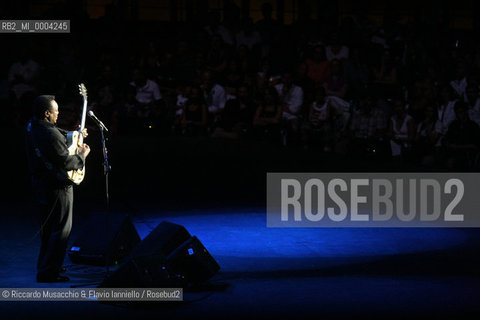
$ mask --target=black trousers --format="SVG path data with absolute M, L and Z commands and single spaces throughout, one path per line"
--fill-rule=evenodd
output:
M 71 185 L 63 188 L 59 188 L 47 190 L 37 190 L 40 207 L 41 223 L 41 246 L 37 266 L 37 275 L 49 277 L 54 277 L 58 275 L 62 266 L 66 251 L 69 237 L 72 225 L 73 203 L 73 188 Z

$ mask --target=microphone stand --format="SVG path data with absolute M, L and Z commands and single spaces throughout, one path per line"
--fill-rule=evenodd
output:
M 103 127 L 99 125 L 100 129 L 102 142 L 102 147 L 104 159 L 104 163 L 103 168 L 104 166 L 105 185 L 105 189 L 106 193 L 105 192 L 106 200 L 106 204 L 108 208 L 110 202 L 109 191 L 109 175 L 111 168 L 109 164 L 108 158 L 108 154 L 106 146 L 106 140 Z
M 103 168 L 104 166 L 105 186 L 105 196 L 107 209 L 106 220 L 106 242 L 107 240 L 106 247 L 106 276 L 110 275 L 109 274 L 109 260 L 110 256 L 109 252 L 110 252 L 108 245 L 109 233 L 109 222 L 110 210 L 109 206 L 110 202 L 109 187 L 109 174 L 111 170 L 108 159 L 108 152 L 106 146 L 106 138 L 104 132 L 104 127 L 99 124 L 100 132 L 101 132 L 102 146 L 104 161 Z
M 102 148 L 104 160 L 103 164 L 105 180 L 105 196 L 107 209 L 106 216 L 106 231 L 105 235 L 106 235 L 105 239 L 106 243 L 106 251 L 105 264 L 106 262 L 105 278 L 108 278 L 110 270 L 109 269 L 110 249 L 108 244 L 109 236 L 110 205 L 109 184 L 109 174 L 111 170 L 108 159 L 108 152 L 106 147 L 106 143 L 107 139 L 104 133 L 104 127 L 97 123 L 98 127 L 100 128 L 102 144 Z M 81 285 L 71 286 L 73 288 L 95 284 L 100 284 L 98 283 L 89 283 Z

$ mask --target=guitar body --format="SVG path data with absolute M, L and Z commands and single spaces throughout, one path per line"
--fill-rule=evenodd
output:
M 68 132 L 67 137 L 67 146 L 69 151 L 69 155 L 74 155 L 78 153 L 78 149 L 83 143 L 83 138 L 82 134 L 78 131 L 71 131 L 73 132 Z M 68 171 L 67 170 L 67 175 L 69 180 L 78 185 L 82 182 L 85 176 L 85 166 L 82 167 L 84 168 Z
M 67 134 L 67 143 L 68 150 L 70 155 L 78 154 L 78 150 L 83 144 L 83 137 L 82 133 L 81 133 L 85 126 L 85 122 L 87 105 L 87 92 L 85 87 L 83 83 L 79 85 L 80 94 L 83 98 L 83 107 L 81 123 L 79 131 L 72 131 Z M 69 180 L 78 185 L 82 182 L 85 176 L 85 165 L 83 168 L 69 171 L 67 172 L 67 176 Z

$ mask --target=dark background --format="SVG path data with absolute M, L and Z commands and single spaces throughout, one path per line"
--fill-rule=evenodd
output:
M 145 62 L 151 47 L 160 65 L 151 77 L 158 82 L 166 105 L 174 104 L 176 88 L 183 82 L 176 69 L 175 53 L 180 40 L 188 43 L 189 57 L 208 49 L 208 36 L 200 30 L 208 23 L 209 12 L 219 12 L 220 21 L 233 33 L 241 28 L 243 19 L 250 16 L 255 23 L 262 19 L 261 2 L 253 1 L 15 1 L 0 4 L 0 14 L 5 19 L 71 19 L 71 34 L 1 34 L 2 48 L 0 66 L 2 76 L 1 97 L 2 158 L 6 163 L 3 182 L 5 199 L 19 198 L 29 200 L 28 179 L 23 150 L 23 129 L 31 114 L 31 103 L 35 95 L 48 93 L 56 95 L 61 107 L 59 125 L 71 130 L 78 122 L 82 104 L 76 88 L 79 82 L 85 82 L 90 93 L 89 101 L 98 116 L 112 129 L 109 146 L 112 168 L 112 200 L 138 198 L 139 200 L 173 202 L 194 205 L 209 200 L 263 203 L 266 171 L 378 171 L 421 170 L 416 165 L 391 163 L 387 160 L 352 158 L 343 154 L 323 154 L 319 148 L 307 151 L 295 146 L 287 148 L 254 139 L 234 140 L 205 137 L 186 138 L 163 132 L 132 129 L 130 123 L 112 124 L 112 114 L 131 80 L 131 69 Z M 275 44 L 271 56 L 272 74 L 279 74 L 288 66 L 293 68 L 302 61 L 301 52 L 317 40 L 327 45 L 331 42 L 331 35 L 340 35 L 344 45 L 368 47 L 369 37 L 383 29 L 388 42 L 400 37 L 400 46 L 414 46 L 415 54 L 410 64 L 402 65 L 398 87 L 408 87 L 425 78 L 426 67 L 433 65 L 439 73 L 436 82 L 445 83 L 453 78 L 456 60 L 476 61 L 479 5 L 474 1 L 272 1 L 273 17 L 279 24 L 277 31 L 281 40 Z M 88 198 L 103 198 L 102 156 L 98 131 L 92 122 L 86 119 L 91 135 L 88 140 L 93 149 L 87 168 L 87 179 L 77 192 L 88 192 Z M 12 94 L 7 78 L 10 66 L 21 57 L 24 52 L 40 65 L 39 75 L 33 84 L 34 90 L 19 98 Z M 100 106 L 103 68 L 108 65 L 112 70 L 113 100 L 106 106 Z M 469 79 L 476 82 L 477 64 L 468 66 Z M 367 64 L 376 57 L 369 48 L 364 58 Z M 253 71 L 258 68 L 259 58 L 254 58 Z
M 0 2 L 0 16 L 4 19 L 71 19 L 71 34 L 0 34 L 0 130 L 2 243 L 5 262 L 0 274 L 8 285 L 34 286 L 34 262 L 38 238 L 27 241 L 38 229 L 24 150 L 24 130 L 31 113 L 31 103 L 37 94 L 54 94 L 60 106 L 59 126 L 72 130 L 79 121 L 82 103 L 77 91 L 77 84 L 84 81 L 89 91 L 89 104 L 111 130 L 107 143 L 112 170 L 110 177 L 111 211 L 119 213 L 129 213 L 144 237 L 165 216 L 179 223 L 189 223 L 212 252 L 221 252 L 216 258 L 222 265 L 221 277 L 231 286 L 223 292 L 215 292 L 210 300 L 174 307 L 162 305 L 158 308 L 124 308 L 95 304 L 89 308 L 82 304 L 8 304 L 7 313 L 31 316 L 51 312 L 52 316 L 104 316 L 133 317 L 137 314 L 155 318 L 160 316 L 207 317 L 249 317 L 280 318 L 288 309 L 288 316 L 343 318 L 362 316 L 392 317 L 392 310 L 405 317 L 449 317 L 478 315 L 478 258 L 479 238 L 477 229 L 349 229 L 283 230 L 264 227 L 266 172 L 364 172 L 421 171 L 426 169 L 410 159 L 393 159 L 387 156 L 359 155 L 342 152 L 326 152 L 319 146 L 283 145 L 277 141 L 247 137 L 232 139 L 208 135 L 188 136 L 135 124 L 135 118 L 117 123 L 114 116 L 125 96 L 134 68 L 153 58 L 159 63 L 149 75 L 159 84 L 167 109 L 174 106 L 178 87 L 197 78 L 194 56 L 210 49 L 210 38 L 202 31 L 212 10 L 219 13 L 221 23 L 233 32 L 241 29 L 243 19 L 249 16 L 256 22 L 262 20 L 261 1 L 21 1 Z M 297 1 L 272 1 L 273 18 L 279 22 L 275 34 L 262 40 L 274 43 L 270 57 L 271 75 L 278 75 L 287 70 L 297 70 L 315 43 L 331 44 L 333 35 L 340 35 L 345 46 L 364 49 L 363 60 L 371 72 L 380 59 L 376 45 L 371 47 L 370 38 L 381 33 L 399 58 L 408 46 L 407 62 L 399 64 L 398 89 L 409 92 L 409 102 L 415 104 L 422 95 L 416 85 L 425 82 L 439 90 L 454 78 L 458 60 L 465 62 L 469 83 L 478 86 L 480 65 L 478 39 L 480 28 L 480 5 L 476 1 Z M 86 178 L 75 190 L 75 233 L 90 214 L 106 211 L 102 155 L 99 131 L 91 120 L 87 118 L 88 142 L 92 150 L 87 162 Z M 21 97 L 16 97 L 8 80 L 9 69 L 24 53 L 41 66 L 32 91 Z M 179 42 L 187 42 L 187 60 L 177 61 Z M 260 70 L 262 58 L 253 54 L 251 75 Z M 105 103 L 105 87 L 112 88 L 111 100 Z M 106 65 L 111 68 L 110 77 L 103 78 Z M 444 165 L 427 169 L 446 172 Z M 351 93 L 346 99 L 353 102 L 359 97 Z M 386 101 L 391 97 L 379 96 L 378 101 Z M 431 67 L 435 70 L 434 77 L 428 74 Z M 259 293 L 259 300 L 250 292 Z M 233 57 L 237 50 L 230 47 Z M 476 171 L 474 166 L 465 170 Z

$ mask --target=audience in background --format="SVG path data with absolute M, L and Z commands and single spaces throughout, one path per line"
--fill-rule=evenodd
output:
M 123 38 L 109 38 L 104 32 L 78 37 L 77 42 L 64 42 L 58 51 L 50 49 L 60 40 L 46 38 L 41 48 L 29 50 L 35 43 L 32 38 L 20 44 L 15 39 L 5 39 L 5 48 L 10 48 L 0 65 L 4 78 L 0 80 L 0 100 L 9 116 L 2 115 L 2 124 L 23 126 L 28 118 L 33 97 L 39 92 L 56 94 L 60 103 L 67 105 L 68 121 L 78 115 L 81 105 L 72 98 L 77 82 L 84 82 L 90 90 L 90 106 L 111 127 L 114 134 L 155 134 L 201 136 L 213 136 L 225 133 L 254 141 L 263 138 L 293 148 L 303 147 L 325 151 L 335 151 L 340 142 L 349 146 L 348 155 L 356 158 L 382 154 L 384 160 L 399 156 L 404 163 L 432 169 L 473 169 L 478 167 L 480 111 L 480 48 L 474 31 L 458 36 L 458 31 L 445 29 L 439 33 L 426 32 L 422 23 L 414 22 L 403 25 L 391 20 L 378 27 L 361 12 L 332 25 L 325 15 L 315 21 L 307 10 L 293 25 L 283 25 L 274 18 L 274 9 L 269 2 L 261 6 L 263 18 L 255 23 L 250 17 L 233 16 L 223 21 L 218 11 L 211 11 L 204 22 L 174 23 L 150 33 L 138 32 Z M 87 21 L 95 29 L 107 20 Z

